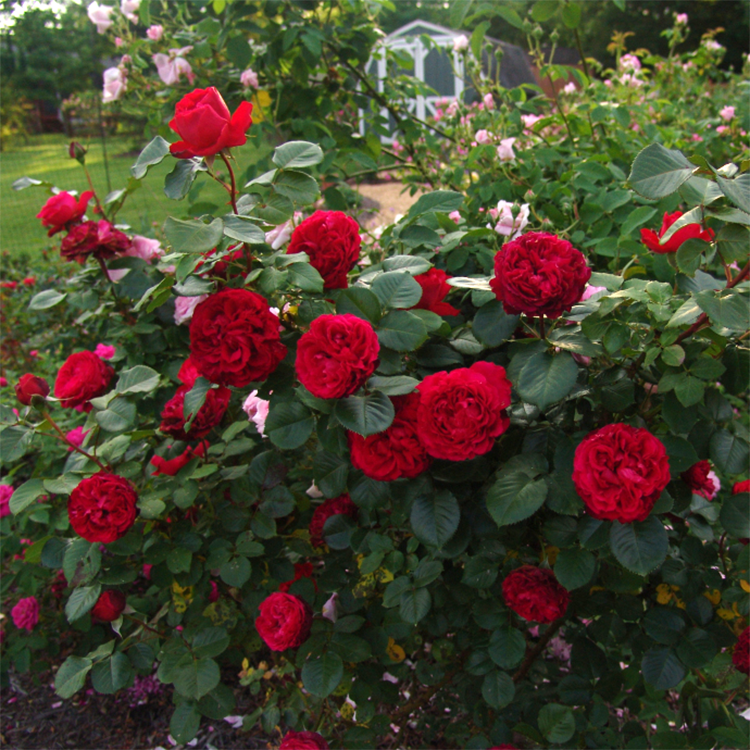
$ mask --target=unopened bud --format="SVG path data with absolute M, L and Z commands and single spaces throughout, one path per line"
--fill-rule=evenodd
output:
M 75 159 L 82 165 L 85 163 L 85 157 L 87 150 L 79 142 L 74 141 L 69 144 L 69 154 L 70 158 Z
M 45 379 L 29 373 L 23 375 L 15 385 L 15 393 L 20 403 L 27 406 L 32 404 L 33 397 L 41 398 L 42 406 L 45 398 L 49 395 L 50 387 Z M 35 407 L 39 404 L 34 404 Z

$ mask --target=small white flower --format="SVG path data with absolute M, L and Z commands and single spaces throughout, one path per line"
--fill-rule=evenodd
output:
M 453 41 L 453 48 L 455 52 L 463 52 L 467 50 L 469 46 L 469 39 L 464 35 L 460 35 L 455 37 Z

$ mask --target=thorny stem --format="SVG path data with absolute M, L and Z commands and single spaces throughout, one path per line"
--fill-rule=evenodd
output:
M 107 467 L 100 462 L 97 458 L 73 443 L 69 440 L 52 418 L 47 410 L 42 410 L 41 413 L 62 440 L 75 451 L 83 455 L 101 468 L 102 470 L 107 471 Z
M 228 170 L 230 177 L 231 187 L 229 188 L 230 200 L 234 213 L 238 214 L 236 199 L 236 184 L 234 172 L 230 162 L 223 150 L 221 150 L 220 155 Z
M 512 678 L 514 683 L 520 682 L 526 675 L 530 669 L 533 663 L 544 650 L 551 639 L 556 633 L 565 621 L 565 617 L 560 617 L 551 624 L 532 649 L 529 650 L 523 662 Z
M 154 628 L 142 621 L 135 617 L 123 612 L 123 617 L 128 619 L 134 622 L 145 629 L 158 635 L 161 639 L 167 640 L 169 636 L 166 634 Z
M 109 220 L 100 201 L 97 193 L 94 187 L 89 171 L 85 163 L 82 166 L 87 179 L 87 181 L 92 192 L 99 213 L 105 220 Z

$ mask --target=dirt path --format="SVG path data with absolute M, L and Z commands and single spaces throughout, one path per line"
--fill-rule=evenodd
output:
M 365 198 L 362 208 L 368 213 L 360 219 L 369 230 L 380 225 L 392 223 L 399 214 L 406 214 L 409 209 L 423 193 L 421 191 L 412 196 L 404 183 L 395 181 L 385 181 L 377 183 L 362 183 L 356 189 Z

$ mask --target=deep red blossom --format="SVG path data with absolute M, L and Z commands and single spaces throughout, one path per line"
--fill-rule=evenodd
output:
M 72 228 L 61 244 L 61 256 L 67 261 L 76 261 L 82 265 L 90 255 L 101 261 L 127 251 L 131 246 L 131 241 L 124 233 L 114 228 L 112 224 L 104 219 L 97 221 L 87 221 Z
M 103 395 L 107 390 L 114 374 L 113 368 L 107 364 L 92 352 L 88 351 L 82 351 L 69 356 L 58 372 L 54 387 L 54 395 L 61 400 L 61 406 L 68 408 L 83 407 L 87 412 L 91 409 L 89 401 L 93 398 Z
M 307 578 L 311 579 L 316 592 L 318 591 L 318 586 L 313 577 L 313 564 L 309 562 L 303 563 L 294 563 L 294 578 L 288 581 L 282 582 L 279 586 L 280 591 L 284 592 L 288 592 L 293 583 L 303 578 Z
M 419 302 L 411 309 L 422 309 L 430 311 L 442 316 L 459 315 L 460 311 L 443 300 L 453 288 L 447 283 L 447 279 L 451 278 L 445 271 L 432 267 L 428 272 L 414 276 L 414 278 L 422 288 L 422 295 Z
M 170 145 L 170 151 L 176 158 L 186 158 L 215 155 L 224 149 L 244 145 L 247 139 L 246 132 L 252 124 L 252 104 L 246 101 L 241 103 L 232 115 L 221 95 L 214 86 L 204 89 L 196 89 L 185 96 L 176 104 L 175 115 L 169 123 L 170 128 L 180 136 L 181 140 Z
M 68 514 L 71 525 L 76 534 L 91 542 L 110 543 L 124 536 L 133 525 L 137 515 L 137 505 L 138 497 L 130 482 L 123 478 L 105 471 L 101 471 L 88 478 L 83 479 L 71 493 L 68 504 Z
M 526 565 L 512 571 L 503 581 L 502 590 L 506 605 L 520 616 L 529 621 L 544 623 L 550 623 L 565 614 L 570 598 L 569 592 L 558 583 L 552 570 Z
M 326 521 L 331 517 L 338 514 L 344 514 L 356 520 L 358 516 L 359 509 L 353 502 L 348 494 L 345 494 L 333 499 L 327 499 L 315 509 L 309 527 L 311 542 L 314 547 L 320 547 L 325 543 L 323 532 Z
M 508 314 L 523 314 L 538 317 L 558 318 L 580 300 L 591 274 L 583 254 L 573 247 L 571 243 L 552 234 L 541 232 L 529 232 L 505 244 L 495 256 L 494 277 L 490 282 L 490 286 Z
M 701 460 L 693 465 L 687 470 L 680 475 L 683 481 L 689 486 L 693 493 L 701 496 L 710 501 L 714 499 L 721 486 L 719 481 L 711 467 L 711 464 L 706 460 Z
M 310 257 L 310 263 L 319 273 L 324 280 L 324 289 L 336 289 L 348 287 L 347 275 L 359 258 L 361 243 L 358 223 L 352 218 L 340 211 L 317 211 L 302 222 L 294 229 L 286 254 L 305 252 Z
M 50 389 L 49 385 L 45 379 L 30 373 L 25 373 L 14 386 L 16 395 L 20 403 L 27 406 L 31 404 L 32 396 L 37 395 L 45 398 L 50 394 Z
M 155 455 L 151 458 L 150 464 L 155 467 L 155 471 L 152 472 L 152 476 L 165 475 L 170 476 L 174 476 L 195 457 L 204 458 L 206 447 L 205 442 L 201 442 L 196 448 L 188 447 L 179 455 L 171 459 L 166 459 L 161 456 Z
M 645 520 L 670 479 L 669 461 L 664 445 L 646 429 L 618 423 L 607 425 L 589 434 L 577 447 L 574 458 L 573 482 L 590 515 L 600 520 L 616 520 L 623 524 Z
M 260 636 L 269 648 L 275 651 L 281 651 L 291 648 L 296 648 L 306 641 L 309 636 L 312 623 L 312 611 L 309 605 L 304 600 L 297 596 L 282 592 L 275 592 L 265 599 L 259 606 L 259 616 L 255 621 L 256 628 Z
M 291 730 L 284 736 L 278 750 L 329 750 L 329 746 L 325 739 L 318 733 L 310 731 L 296 732 Z
M 180 385 L 175 394 L 165 405 L 161 415 L 162 421 L 159 427 L 160 431 L 178 440 L 196 440 L 204 437 L 216 426 L 221 422 L 227 409 L 231 396 L 231 390 L 222 386 L 212 388 L 207 392 L 205 400 L 187 429 L 187 421 L 184 415 L 184 403 L 186 395 L 191 391 L 192 385 Z
M 660 244 L 660 239 L 683 214 L 680 210 L 671 214 L 665 212 L 662 225 L 658 235 L 653 230 L 644 228 L 640 230 L 641 239 L 648 249 L 657 254 L 675 253 L 683 243 L 690 239 L 698 239 L 708 242 L 712 241 L 715 233 L 710 228 L 703 230 L 701 224 L 697 223 L 688 224 L 676 231 L 664 244 Z
M 105 622 L 112 622 L 118 619 L 124 610 L 126 605 L 126 595 L 117 589 L 110 589 L 101 593 L 96 603 L 91 611 L 91 618 Z
M 750 675 L 750 627 L 747 627 L 741 634 L 733 649 L 732 658 L 732 662 L 737 670 Z
M 89 202 L 94 195 L 93 191 L 85 191 L 78 200 L 72 195 L 64 190 L 57 194 L 50 197 L 37 215 L 37 218 L 41 219 L 43 226 L 48 229 L 48 236 L 52 236 L 61 231 L 80 221 L 85 214 Z

